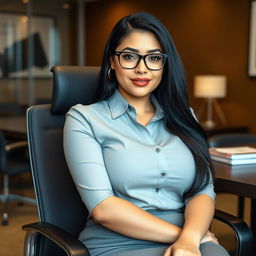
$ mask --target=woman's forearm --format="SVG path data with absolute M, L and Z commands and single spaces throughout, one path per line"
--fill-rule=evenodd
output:
M 136 239 L 147 240 L 164 243 L 171 243 L 177 240 L 181 232 L 181 228 L 167 222 L 158 218 L 151 214 L 145 211 L 133 204 L 125 200 L 112 196 L 104 200 L 93 209 L 92 214 L 94 220 L 107 228 L 111 230 L 119 233 L 123 235 L 131 237 Z
M 185 209 L 185 221 L 182 232 L 180 236 L 180 239 L 187 239 L 194 240 L 192 241 L 199 244 L 201 240 L 208 230 L 210 225 L 211 224 L 214 213 L 214 201 L 207 195 L 203 194 L 199 194 L 190 200 L 187 205 Z

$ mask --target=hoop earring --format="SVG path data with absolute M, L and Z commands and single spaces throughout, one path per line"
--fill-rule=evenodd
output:
M 107 73 L 109 80 L 113 80 L 111 78 L 111 69 L 110 67 Z

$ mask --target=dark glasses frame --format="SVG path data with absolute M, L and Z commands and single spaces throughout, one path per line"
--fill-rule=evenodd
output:
M 141 55 L 137 53 L 125 51 L 116 51 L 115 50 L 114 55 L 118 57 L 118 61 L 120 66 L 125 69 L 133 69 L 137 67 L 141 60 L 142 58 L 143 60 L 145 65 L 149 70 L 156 71 L 160 70 L 164 67 L 166 60 L 168 56 L 167 54 L 161 53 L 150 53 L 145 55 Z M 134 66 L 136 67 L 130 68 L 129 68 L 122 66 L 120 60 L 120 56 L 122 53 L 126 53 L 135 55 L 139 57 L 139 58 L 136 65 Z M 162 68 L 156 69 L 149 68 L 147 64 L 145 59 L 147 58 L 145 57 L 152 55 L 157 55 L 155 54 L 160 55 L 163 57 L 163 63 L 161 67 Z

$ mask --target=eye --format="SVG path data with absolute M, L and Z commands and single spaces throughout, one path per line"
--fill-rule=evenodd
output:
M 126 61 L 132 61 L 137 59 L 137 56 L 135 54 L 129 53 L 122 53 L 121 56 L 122 59 Z
M 162 61 L 163 57 L 160 55 L 152 55 L 154 56 L 150 56 L 150 60 L 156 62 Z
M 162 61 L 163 57 L 160 55 L 149 55 L 148 58 L 150 62 L 158 62 Z

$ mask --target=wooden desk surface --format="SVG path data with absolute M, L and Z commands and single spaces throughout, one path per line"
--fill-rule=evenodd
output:
M 215 169 L 216 178 L 215 183 L 215 190 L 218 192 L 223 192 L 235 194 L 242 196 L 249 197 L 256 200 L 256 164 L 238 165 L 230 165 L 223 163 L 218 162 L 213 160 L 213 162 Z M 250 144 L 245 145 L 255 147 L 256 147 L 255 143 Z
M 256 213 L 256 164 L 244 165 L 231 166 L 226 164 L 213 161 L 216 173 L 215 188 L 215 192 L 222 192 L 234 194 L 251 198 L 251 216 L 250 220 L 251 224 L 251 229 L 254 236 L 255 242 L 256 245 L 256 217 L 255 219 Z
M 224 192 L 236 194 L 242 196 L 250 197 L 256 199 L 256 164 L 245 165 L 241 165 L 233 166 L 213 161 L 214 164 L 216 175 L 215 190 L 218 192 Z
M 26 133 L 27 135 L 26 126 L 26 117 L 24 116 L 16 116 L 12 117 L 0 117 L 0 129 L 4 134 L 7 138 L 16 139 L 26 139 Z

